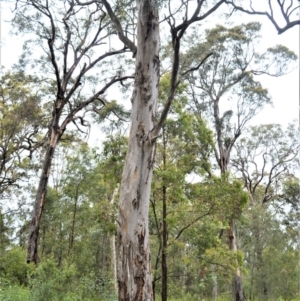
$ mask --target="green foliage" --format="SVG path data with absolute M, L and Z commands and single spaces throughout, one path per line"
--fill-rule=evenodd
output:
M 51 301 L 78 301 L 82 300 L 89 301 L 95 301 L 100 299 L 106 301 L 115 300 L 114 292 L 112 291 L 109 277 L 103 275 L 100 277 L 92 273 L 83 276 L 78 273 L 74 264 L 69 265 L 66 261 L 59 269 L 54 259 L 49 258 L 39 264 L 36 269 L 32 268 L 30 273 L 29 282 L 26 287 L 19 284 L 13 283 L 10 282 L 10 275 L 7 275 L 6 278 L 0 277 L 0 299 L 4 301 L 25 301 L 34 300 L 38 301 L 42 300 Z
M 152 234 L 152 259 L 155 253 L 154 277 L 156 290 L 161 288 L 157 279 L 160 279 L 160 267 L 162 242 L 163 220 L 167 222 L 167 257 L 168 273 L 172 276 L 168 277 L 169 297 L 182 296 L 184 299 L 187 294 L 196 294 L 201 290 L 208 296 L 212 286 L 212 276 L 210 269 L 212 264 L 216 264 L 218 268 L 215 273 L 227 283 L 237 267 L 236 262 L 238 256 L 238 262 L 241 266 L 243 262 L 243 253 L 234 254 L 228 250 L 227 242 L 223 242 L 219 237 L 220 229 L 228 228 L 227 222 L 233 213 L 238 218 L 248 201 L 248 195 L 243 190 L 242 182 L 230 178 L 227 174 L 220 178 L 212 175 L 210 161 L 214 146 L 212 134 L 200 115 L 190 113 L 186 108 L 186 88 L 184 84 L 176 96 L 172 112 L 163 129 L 162 136 L 158 141 L 156 151 L 156 161 L 152 186 L 150 225 L 150 230 Z M 169 87 L 169 78 L 168 74 L 161 79 L 160 94 L 163 102 Z M 197 174 L 197 182 L 190 182 L 187 178 Z M 167 210 L 165 217 L 162 208 L 166 202 Z
M 34 269 L 32 265 L 28 265 L 25 261 L 25 252 L 23 248 L 17 247 L 13 247 L 5 252 L 0 258 L 0 276 L 4 279 L 9 279 L 10 284 L 17 285 L 24 285 L 28 284 L 28 276 L 33 273 Z
M 63 264 L 62 268 L 58 268 L 56 263 L 54 259 L 49 258 L 44 261 L 40 263 L 33 276 L 31 282 L 31 288 L 32 300 L 38 301 L 43 299 L 44 300 L 54 301 L 55 300 L 64 300 L 65 292 L 71 292 L 76 290 L 76 280 L 75 282 L 76 270 L 73 264 L 69 266 L 65 263 Z
M 41 98 L 42 92 L 38 91 L 35 85 L 37 78 L 25 75 L 23 72 L 15 72 L 17 73 L 6 72 L 0 79 L 0 146 L 0 195 L 5 193 L 6 196 L 15 191 L 22 180 L 23 182 L 31 168 L 35 167 L 26 156 L 31 157 L 32 153 L 37 147 L 38 143 L 42 138 L 42 132 L 45 127 L 46 121 L 41 103 Z
M 15 284 L 11 284 L 6 280 L 2 278 L 0 278 L 0 300 L 3 301 L 28 301 L 32 300 L 31 296 L 30 291 L 29 289 L 19 285 Z
M 240 243 L 245 255 L 245 268 L 247 272 L 244 275 L 245 291 L 247 295 L 256 300 L 276 300 L 280 296 L 287 300 L 294 300 L 297 296 L 297 289 L 299 281 L 299 251 L 298 246 L 294 241 L 293 233 L 289 232 L 276 217 L 274 210 L 271 206 L 263 208 L 258 203 L 245 212 L 239 228 L 241 239 Z M 282 281 L 283 277 L 286 280 Z

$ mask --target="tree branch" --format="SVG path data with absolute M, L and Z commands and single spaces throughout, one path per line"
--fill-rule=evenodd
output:
M 252 10 L 249 10 L 235 4 L 234 1 L 225 0 L 225 3 L 233 6 L 234 9 L 251 15 L 258 15 L 265 16 L 269 19 L 276 29 L 279 35 L 283 33 L 289 29 L 297 25 L 300 25 L 300 20 L 296 20 L 292 21 L 289 20 L 289 17 L 293 11 L 300 7 L 300 5 L 296 6 L 289 14 L 288 11 L 293 3 L 288 7 L 286 11 L 284 11 L 283 4 L 282 4 L 278 1 L 282 15 L 286 22 L 286 26 L 280 27 L 273 16 L 273 10 L 271 6 L 270 5 L 271 13 L 259 11 L 255 11 L 252 7 Z M 269 6 L 270 4 L 270 0 L 269 1 Z

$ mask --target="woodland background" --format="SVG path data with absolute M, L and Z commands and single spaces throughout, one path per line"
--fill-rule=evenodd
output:
M 136 41 L 136 10 L 134 1 L 115 1 L 109 4 L 120 23 L 113 22 L 105 1 L 93 1 L 89 6 L 72 0 L 57 1 L 25 0 L 9 4 L 14 10 L 11 32 L 24 41 L 23 51 L 10 70 L 2 70 L 0 83 L 0 300 L 117 300 L 118 220 L 118 198 L 128 142 L 131 102 L 135 72 L 134 45 L 125 39 Z M 149 230 L 154 300 L 232 300 L 232 285 L 235 275 L 241 275 L 244 300 L 300 300 L 300 272 L 299 135 L 296 121 L 291 121 L 288 126 L 273 124 L 250 125 L 252 119 L 272 103 L 270 92 L 260 83 L 260 76 L 282 77 L 298 66 L 298 56 L 284 45 L 262 48 L 261 24 L 256 21 L 240 24 L 235 18 L 229 1 L 221 1 L 227 7 L 214 13 L 223 21 L 212 26 L 195 23 L 182 37 L 178 81 L 169 114 L 156 141 L 155 160 L 148 163 L 153 169 L 149 208 Z M 172 87 L 173 49 L 168 27 L 175 28 L 175 22 L 190 18 L 183 10 L 196 4 L 191 1 L 159 1 L 158 5 L 162 20 L 160 54 L 157 62 L 160 66 L 159 78 L 158 115 L 162 115 Z M 46 192 L 39 227 L 38 257 L 29 257 L 36 252 L 28 246 L 28 235 L 32 228 L 32 212 L 43 183 Z M 299 10 L 297 1 L 276 1 L 293 17 Z M 219 1 L 198 1 L 205 9 Z M 90 128 L 97 129 L 98 140 L 90 136 Z M 40 173 L 51 168 L 47 182 Z M 26 264 L 26 256 L 38 265 Z M 122 35 L 116 24 L 123 27 Z

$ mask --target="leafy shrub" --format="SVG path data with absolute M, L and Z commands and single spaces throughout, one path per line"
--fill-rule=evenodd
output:
M 31 300 L 38 301 L 43 300 L 52 301 L 63 301 L 66 294 L 70 291 L 75 290 L 76 286 L 76 268 L 72 265 L 69 266 L 65 263 L 62 268 L 57 267 L 57 265 L 54 259 L 47 259 L 38 266 L 35 273 L 30 282 L 32 298 Z
M 14 247 L 4 253 L 4 255 L 0 257 L 0 275 L 5 279 L 10 280 L 8 281 L 12 284 L 28 285 L 28 275 L 32 274 L 35 269 L 33 265 L 28 265 L 25 260 L 26 256 L 25 252 L 22 248 L 18 247 Z
M 29 289 L 19 285 L 15 284 L 11 284 L 9 280 L 2 278 L 0 278 L 0 300 L 3 301 L 27 301 L 31 300 L 30 295 L 30 291 Z

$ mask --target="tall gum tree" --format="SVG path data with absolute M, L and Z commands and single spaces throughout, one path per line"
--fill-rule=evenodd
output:
M 279 124 L 268 124 L 251 127 L 246 135 L 239 140 L 235 145 L 232 159 L 230 164 L 232 169 L 236 174 L 244 182 L 244 186 L 248 192 L 250 197 L 250 205 L 252 221 L 251 230 L 253 241 L 253 251 L 259 264 L 256 268 L 258 270 L 263 264 L 263 253 L 266 247 L 262 233 L 266 230 L 267 226 L 257 219 L 266 214 L 262 210 L 268 211 L 266 204 L 276 199 L 280 199 L 284 189 L 284 183 L 286 179 L 290 178 L 297 165 L 297 156 L 299 152 L 299 143 L 297 135 L 296 127 L 291 124 L 285 132 Z M 265 279 L 260 279 L 262 290 L 266 296 L 272 289 Z M 251 274 L 255 273 L 255 269 L 251 269 Z M 256 280 L 251 278 L 251 284 Z
M 106 78 L 97 76 L 97 80 L 93 76 L 92 69 L 105 70 L 105 66 L 111 58 L 122 54 L 128 50 L 123 45 L 118 49 L 109 48 L 103 45 L 108 44 L 108 38 L 112 33 L 110 26 L 110 20 L 105 13 L 103 5 L 98 3 L 85 8 L 74 0 L 56 1 L 16 0 L 16 12 L 14 24 L 18 32 L 35 34 L 35 39 L 26 41 L 24 47 L 25 51 L 20 60 L 20 67 L 26 70 L 26 65 L 30 62 L 33 69 L 37 72 L 43 85 L 50 91 L 47 96 L 53 99 L 52 104 L 48 105 L 48 129 L 44 151 L 44 158 L 33 210 L 29 233 L 27 262 L 38 263 L 38 243 L 40 224 L 43 211 L 51 167 L 56 148 L 70 123 L 74 124 L 78 131 L 82 131 L 80 127 L 88 125 L 85 116 L 90 111 L 98 112 L 105 107 L 107 103 L 104 94 L 111 85 L 133 77 L 131 76 L 123 76 L 116 63 L 115 69 L 111 68 L 115 73 L 109 72 L 106 67 Z M 32 53 L 32 43 L 45 53 L 40 58 L 30 61 L 28 56 Z M 119 58 L 119 62 L 123 61 Z
M 261 54 L 255 51 L 255 44 L 259 39 L 260 23 L 253 22 L 247 24 L 243 24 L 229 28 L 219 25 L 212 29 L 206 31 L 206 41 L 189 49 L 190 57 L 197 57 L 202 50 L 207 48 L 214 52 L 213 56 L 208 59 L 208 64 L 196 71 L 190 78 L 191 94 L 196 112 L 206 114 L 207 118 L 212 120 L 216 143 L 215 156 L 221 175 L 226 177 L 229 170 L 230 158 L 232 149 L 248 122 L 270 102 L 268 91 L 256 80 L 255 75 L 267 74 L 273 76 L 280 76 L 289 70 L 289 64 L 297 59 L 296 55 L 284 46 L 278 45 Z M 244 301 L 244 296 L 240 269 L 238 266 L 233 281 L 234 297 L 236 301 Z M 229 223 L 228 237 L 230 250 L 237 254 L 237 245 L 235 221 L 236 217 L 233 213 Z M 226 99 L 236 106 L 236 108 L 222 112 Z M 231 121 L 235 114 L 235 122 Z
M 118 276 L 119 290 L 119 300 L 125 301 L 134 300 L 153 300 L 150 263 L 148 217 L 152 173 L 155 151 L 155 141 L 159 134 L 166 119 L 179 83 L 178 77 L 180 54 L 180 42 L 188 27 L 195 22 L 203 20 L 214 12 L 225 1 L 217 1 L 210 7 L 204 6 L 204 1 L 198 1 L 192 14 L 188 14 L 188 7 L 183 2 L 175 11 L 183 11 L 183 22 L 177 25 L 170 5 L 169 8 L 170 15 L 166 19 L 170 25 L 173 54 L 170 88 L 166 103 L 158 120 L 156 118 L 160 62 L 159 57 L 159 34 L 158 1 L 136 1 L 137 15 L 137 45 L 136 50 L 129 42 L 114 11 L 108 2 L 104 0 L 100 2 L 105 5 L 108 13 L 118 32 L 120 40 L 133 50 L 133 54 L 136 58 L 136 67 L 134 89 L 132 99 L 131 126 L 128 149 L 125 161 L 120 190 L 118 230 L 119 248 Z M 193 68 L 199 68 L 211 54 L 207 53 L 203 58 L 199 65 Z M 188 74 L 189 70 L 181 70 L 183 74 Z

